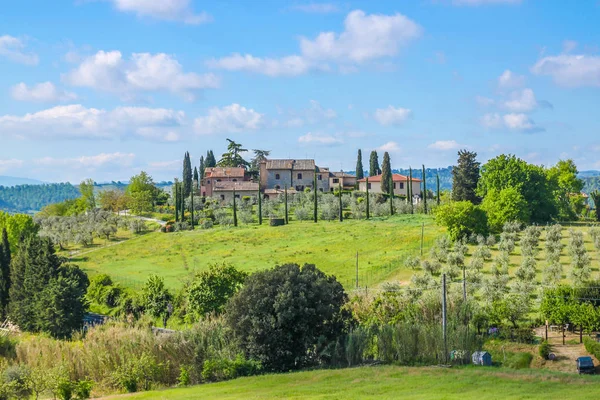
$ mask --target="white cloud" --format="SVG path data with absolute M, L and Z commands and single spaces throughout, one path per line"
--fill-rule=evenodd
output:
M 331 60 L 345 62 L 355 62 L 359 63 L 383 57 L 396 56 L 400 47 L 421 36 L 423 30 L 418 24 L 401 14 L 387 15 L 376 14 L 366 15 L 362 10 L 356 10 L 349 13 L 344 22 L 344 31 L 339 34 L 332 32 L 322 32 L 313 40 L 302 38 L 300 44 L 303 56 L 315 60 Z
M 27 65 L 37 65 L 39 62 L 39 58 L 35 53 L 27 52 L 25 50 L 25 44 L 23 40 L 9 35 L 0 36 L 0 56 L 3 56 L 14 62 L 15 62 Z
M 14 86 L 11 90 L 11 94 L 14 99 L 20 101 L 43 102 L 54 102 L 71 101 L 77 99 L 77 94 L 57 88 L 52 82 L 44 82 L 43 83 L 39 83 L 29 88 L 25 83 L 20 83 Z
M 429 149 L 444 151 L 456 150 L 469 147 L 458 143 L 454 140 L 449 140 L 447 141 L 437 141 L 429 145 L 428 146 Z
M 177 21 L 195 25 L 209 22 L 213 19 L 210 15 L 204 12 L 196 14 L 191 7 L 190 0 L 110 0 L 118 10 L 124 12 L 131 12 L 140 17 L 151 17 L 157 19 L 169 21 Z
M 515 88 L 523 86 L 525 82 L 525 77 L 521 75 L 518 75 L 513 72 L 509 70 L 505 70 L 498 79 L 498 86 L 503 89 L 510 88 Z
M 22 167 L 23 166 L 23 162 L 22 160 L 14 159 L 0 159 L 0 173 L 2 173 L 9 170 Z
M 534 93 L 532 89 L 527 88 L 520 91 L 516 91 L 510 94 L 510 100 L 504 101 L 504 107 L 511 111 L 518 112 L 528 112 L 533 110 L 537 108 L 539 104 L 536 99 Z
M 384 144 L 376 149 L 377 151 L 388 152 L 400 152 L 401 148 L 396 142 L 392 141 L 391 141 Z
M 299 137 L 297 142 L 304 144 L 308 144 L 315 143 L 323 145 L 328 145 L 330 146 L 344 143 L 342 139 L 338 137 L 330 135 L 315 134 L 308 132 L 307 134 Z
M 480 118 L 480 122 L 484 127 L 493 129 L 506 128 L 511 130 L 529 133 L 545 131 L 545 129 L 536 125 L 534 121 L 527 115 L 523 113 L 510 113 L 502 115 L 495 113 L 489 113 Z
M 94 169 L 106 166 L 119 167 L 126 167 L 131 166 L 135 158 L 135 154 L 131 153 L 123 153 L 118 152 L 114 153 L 103 153 L 91 156 L 83 156 L 72 158 L 59 158 L 47 157 L 34 160 L 34 164 L 47 167 L 64 167 L 75 168 Z
M 264 115 L 235 103 L 221 108 L 213 108 L 209 110 L 208 115 L 196 118 L 194 122 L 195 131 L 200 135 L 209 134 L 232 133 L 257 130 L 264 125 Z
M 412 111 L 409 109 L 398 107 L 400 108 L 395 108 L 391 105 L 384 109 L 377 109 L 374 114 L 375 120 L 380 124 L 384 126 L 397 126 L 403 124 L 406 120 L 412 116 Z
M 208 60 L 207 64 L 210 68 L 221 69 L 232 71 L 243 71 L 267 75 L 273 77 L 285 76 L 286 77 L 302 75 L 312 70 L 319 69 L 326 69 L 326 67 L 316 65 L 302 57 L 297 55 L 288 56 L 280 58 L 265 58 L 255 57 L 249 54 L 243 55 L 235 53 L 230 56 L 219 59 Z
M 178 133 L 184 124 L 185 114 L 181 111 L 158 108 L 132 107 L 119 107 L 109 111 L 101 109 L 89 108 L 77 104 L 50 108 L 34 113 L 29 113 L 22 116 L 8 115 L 0 116 L 0 136 L 10 136 L 23 139 L 111 139 L 131 136 L 153 140 L 171 141 L 179 137 Z
M 542 58 L 531 68 L 531 72 L 537 75 L 544 75 L 551 76 L 556 83 L 562 86 L 571 87 L 600 87 L 600 56 L 578 55 L 561 54 L 557 56 L 550 56 Z
M 578 45 L 579 44 L 575 41 L 571 40 L 567 40 L 563 41 L 563 52 L 565 53 L 569 53 L 575 49 Z
M 328 71 L 330 67 L 326 63 L 330 61 L 339 63 L 339 70 L 345 73 L 357 71 L 355 65 L 384 57 L 396 56 L 401 47 L 421 36 L 423 30 L 418 24 L 401 14 L 388 15 L 376 14 L 367 15 L 362 10 L 354 10 L 347 15 L 344 22 L 344 31 L 340 33 L 330 32 L 322 32 L 313 40 L 304 37 L 300 38 L 300 54 L 291 55 L 277 58 L 262 58 L 247 54 L 243 55 L 238 53 L 219 59 L 208 60 L 207 65 L 212 68 L 223 69 L 231 71 L 246 71 L 275 77 L 282 76 L 298 76 L 315 70 Z
M 201 75 L 183 71 L 181 64 L 173 57 L 164 53 L 151 54 L 147 53 L 133 53 L 129 60 L 125 60 L 120 51 L 99 51 L 95 55 L 88 57 L 76 68 L 62 77 L 64 81 L 74 86 L 87 87 L 98 90 L 112 92 L 126 95 L 140 91 L 166 91 L 183 95 L 190 99 L 194 99 L 194 93 L 202 89 L 219 87 L 219 79 L 212 74 L 205 74 Z
M 305 4 L 300 4 L 290 7 L 291 10 L 299 11 L 309 13 L 314 13 L 323 14 L 334 13 L 340 11 L 339 7 L 332 3 L 309 3 Z
M 464 6 L 471 6 L 490 5 L 513 4 L 520 4 L 523 0 L 454 0 L 451 2 L 455 5 Z

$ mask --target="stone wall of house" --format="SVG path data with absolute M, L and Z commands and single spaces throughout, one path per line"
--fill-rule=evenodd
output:
M 314 172 L 309 170 L 308 171 L 272 170 L 267 170 L 266 182 L 263 181 L 264 189 L 271 189 L 278 188 L 282 189 L 286 187 L 291 188 L 295 188 L 296 190 L 301 191 L 308 187 L 308 188 L 312 188 L 314 184 Z M 329 191 L 329 180 L 327 175 L 323 173 L 317 173 L 317 188 L 322 191 Z M 318 179 L 320 174 L 321 179 Z

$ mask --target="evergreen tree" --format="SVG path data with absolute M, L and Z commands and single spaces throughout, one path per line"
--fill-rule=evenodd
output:
M 11 282 L 10 274 L 11 254 L 10 245 L 6 228 L 2 228 L 2 236 L 0 244 L 0 312 L 2 316 L 5 316 L 9 300 L 9 293 Z
M 178 193 L 179 195 L 178 186 L 178 181 L 179 180 L 175 179 L 172 191 L 173 193 L 173 197 L 175 209 L 175 222 L 179 222 L 179 208 L 180 204 L 179 199 Z
M 183 185 L 183 191 L 184 197 L 188 197 L 192 189 L 193 184 L 192 183 L 193 176 L 192 173 L 190 156 L 188 152 L 186 152 L 184 157 L 183 168 L 183 177 L 182 181 Z
M 379 165 L 378 156 L 376 151 L 372 151 L 370 154 L 370 165 L 369 176 L 376 176 L 380 174 L 381 172 Z
M 343 220 L 343 207 L 342 194 L 342 190 L 341 179 L 338 183 L 339 204 L 339 221 L 342 222 Z
M 422 195 L 423 199 L 424 213 L 426 214 L 428 213 L 427 202 L 427 190 L 425 177 L 426 175 L 425 167 L 423 164 L 422 168 L 423 186 L 423 193 Z
M 205 165 L 205 161 L 204 156 L 201 156 L 200 158 L 199 171 L 199 176 L 200 180 L 199 181 L 199 185 L 201 185 L 205 175 L 205 170 L 206 166 Z
M 287 185 L 285 185 L 284 190 L 284 200 L 285 206 L 284 204 L 285 216 L 285 223 L 287 224 L 289 223 L 288 208 L 288 200 Z
M 220 167 L 240 167 L 247 168 L 251 165 L 240 155 L 248 150 L 244 149 L 241 144 L 237 143 L 230 139 L 226 139 L 229 143 L 227 148 L 227 152 L 223 154 L 221 160 L 216 164 Z
M 216 160 L 215 158 L 212 150 L 208 150 L 210 151 L 207 151 L 207 155 L 205 161 L 205 168 L 211 168 L 216 167 Z
M 369 194 L 369 183 L 368 178 L 370 177 L 366 177 L 366 219 L 368 220 L 370 217 L 370 211 Z
M 237 212 L 236 198 L 236 195 L 235 186 L 233 189 L 233 222 L 235 227 L 239 226 L 238 225 Z
M 364 177 L 364 170 L 362 160 L 362 153 L 360 148 L 358 151 L 356 167 L 356 171 L 355 172 L 357 180 L 363 179 Z
M 194 229 L 194 191 L 192 191 L 191 194 L 191 225 L 193 231 Z
M 477 153 L 465 150 L 460 150 L 458 153 L 458 157 L 457 166 L 454 167 L 452 171 L 453 178 L 452 195 L 452 200 L 457 201 L 469 201 L 475 204 L 479 203 L 481 199 L 477 196 L 476 191 L 478 184 L 480 173 L 480 163 L 476 161 Z
M 193 184 L 194 182 L 193 189 L 194 191 L 199 189 L 200 179 L 199 181 L 199 176 L 197 168 L 198 167 L 194 167 L 193 178 Z
M 258 204 L 258 217 L 259 225 L 262 225 L 262 194 L 260 190 L 260 183 L 259 184 L 259 189 L 257 194 Z M 260 182 L 260 178 L 259 181 Z
M 389 191 L 389 195 L 390 211 L 390 215 L 393 216 L 394 215 L 393 198 L 394 200 L 393 180 L 392 176 L 390 173 L 389 184 L 390 189 Z
M 384 154 L 381 172 L 382 176 L 381 177 L 381 191 L 391 196 L 392 194 L 393 186 L 391 185 L 392 177 L 392 173 L 391 169 L 389 153 L 385 152 Z
M 410 211 L 412 215 L 414 212 L 413 195 L 414 197 L 413 189 L 412 170 L 411 166 L 410 168 L 409 166 L 409 189 L 410 193 L 409 197 Z
M 440 203 L 440 183 L 439 174 L 436 174 L 436 192 L 437 204 L 439 207 Z

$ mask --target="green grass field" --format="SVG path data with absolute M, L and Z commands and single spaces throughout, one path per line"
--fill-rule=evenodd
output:
M 126 286 L 140 287 L 151 273 L 155 273 L 163 277 L 168 288 L 178 288 L 191 273 L 205 269 L 211 264 L 225 261 L 244 271 L 251 272 L 284 263 L 313 263 L 328 274 L 333 274 L 348 288 L 355 284 L 356 264 L 356 253 L 359 252 L 359 283 L 361 287 L 374 285 L 391 278 L 407 282 L 413 272 L 404 267 L 403 260 L 407 255 L 419 255 L 422 223 L 424 226 L 424 252 L 426 253 L 437 237 L 444 233 L 444 229 L 435 225 L 432 217 L 421 215 L 399 215 L 388 219 L 356 220 L 347 220 L 343 222 L 293 222 L 283 227 L 271 227 L 266 223 L 261 226 L 254 225 L 226 228 L 218 227 L 211 229 L 166 234 L 158 232 L 150 233 L 117 245 L 91 251 L 79 257 L 75 256 L 72 261 L 78 264 L 90 274 L 107 273 Z
M 202 385 L 193 387 L 141 393 L 124 397 L 128 399 L 167 399 L 172 400 L 195 399 L 342 399 L 420 399 L 424 400 L 453 399 L 567 399 L 572 398 L 585 399 L 598 398 L 600 377 L 593 376 L 581 377 L 576 375 L 535 370 L 517 371 L 492 367 L 440 368 L 430 367 L 414 368 L 386 366 L 333 370 L 326 370 L 242 378 L 226 382 Z

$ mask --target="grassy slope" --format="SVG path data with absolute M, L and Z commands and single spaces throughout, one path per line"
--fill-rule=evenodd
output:
M 343 222 L 294 222 L 282 227 L 269 227 L 268 224 L 243 226 L 236 228 L 220 228 L 168 234 L 151 233 L 119 245 L 90 252 L 72 260 L 90 273 L 104 272 L 126 285 L 135 287 L 143 284 L 149 274 L 156 273 L 164 277 L 168 287 L 175 288 L 194 270 L 201 270 L 213 263 L 225 261 L 243 270 L 250 272 L 288 262 L 302 263 L 313 263 L 326 272 L 335 275 L 348 287 L 353 285 L 355 274 L 355 253 L 359 252 L 360 284 L 370 286 L 390 277 L 402 280 L 409 280 L 413 272 L 404 268 L 401 260 L 408 254 L 418 254 L 420 244 L 421 224 L 425 222 L 425 251 L 444 230 L 436 225 L 431 217 L 420 215 L 400 215 L 392 218 L 363 221 L 348 220 Z
M 412 368 L 387 366 L 335 370 L 328 370 L 263 376 L 237 379 L 232 381 L 186 388 L 142 393 L 126 397 L 130 399 L 168 399 L 172 400 L 189 399 L 273 399 L 277 398 L 296 399 L 382 399 L 391 398 L 414 399 L 535 399 L 596 398 L 598 394 L 599 377 L 580 377 L 576 375 L 535 371 L 518 371 L 484 367 L 478 368 L 470 367 L 457 369 L 427 368 Z

